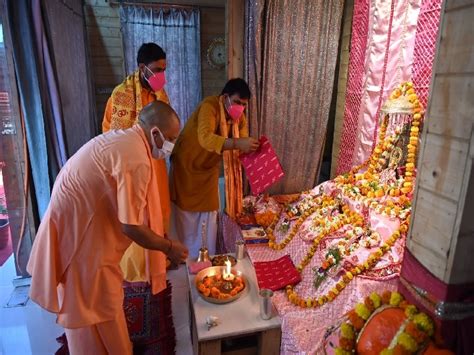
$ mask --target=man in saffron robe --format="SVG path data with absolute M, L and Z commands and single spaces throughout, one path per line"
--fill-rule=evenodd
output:
M 144 248 L 151 249 L 155 260 L 160 260 L 159 267 L 161 271 L 154 281 L 155 291 L 159 292 L 166 287 L 166 256 L 176 263 L 184 262 L 188 255 L 187 248 L 179 242 L 165 239 L 156 173 L 152 161 L 177 138 L 180 128 L 180 122 L 174 110 L 167 104 L 156 101 L 142 109 L 139 124 L 127 130 L 115 130 L 94 138 L 73 155 L 60 172 L 54 185 L 49 206 L 38 230 L 27 269 L 32 276 L 30 298 L 47 310 L 57 314 L 57 322 L 65 328 L 70 354 L 133 354 L 122 305 L 124 296 L 122 285 L 123 277 L 119 264 L 125 251 L 133 241 Z
M 116 87 L 107 103 L 102 125 L 103 133 L 113 129 L 127 129 L 138 123 L 138 116 L 143 107 L 151 102 L 160 101 L 169 104 L 169 98 L 164 88 L 165 82 L 166 54 L 161 47 L 154 43 L 144 43 L 139 49 L 137 55 L 137 70 Z M 124 255 L 121 265 L 125 280 L 129 282 L 149 282 L 149 275 L 154 272 L 148 268 L 146 260 L 151 258 L 148 252 L 133 242 Z M 165 159 L 157 159 L 152 162 L 158 185 L 165 234 L 169 232 L 169 222 L 171 210 L 170 204 L 168 176 Z
M 211 255 L 215 253 L 217 225 L 216 219 L 219 206 L 218 183 L 221 162 L 224 161 L 224 169 L 226 189 L 226 211 L 231 217 L 235 217 L 242 210 L 242 172 L 239 157 L 240 151 L 245 153 L 257 150 L 259 145 L 257 140 L 248 136 L 248 126 L 244 111 L 251 94 L 247 83 L 242 79 L 237 79 L 228 80 L 220 96 L 211 96 L 204 99 L 190 117 L 179 137 L 171 158 L 171 199 L 174 203 L 173 210 L 173 218 L 177 236 L 189 249 L 191 257 L 196 257 L 201 246 L 201 228 L 204 223 L 207 243 L 207 247 Z

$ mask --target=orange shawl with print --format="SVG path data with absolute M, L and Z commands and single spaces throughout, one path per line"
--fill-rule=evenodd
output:
M 237 215 L 241 213 L 243 208 L 243 194 L 242 169 L 239 157 L 240 153 L 239 150 L 227 150 L 223 152 L 224 171 L 225 179 L 226 212 L 231 218 L 235 219 Z M 229 129 L 227 123 L 223 99 L 222 95 L 219 100 L 220 112 L 220 120 L 219 125 L 220 135 L 228 139 L 229 136 Z M 232 138 L 239 138 L 239 124 L 235 122 L 231 125 L 232 133 Z
M 115 88 L 111 96 L 112 112 L 110 119 L 110 129 L 126 129 L 131 127 L 136 123 L 140 112 L 145 105 L 152 101 L 142 97 L 143 86 L 140 81 L 140 71 L 138 70 L 126 78 L 120 85 Z M 157 101 L 162 101 L 168 104 L 170 103 L 169 99 L 165 90 L 163 89 L 154 93 Z

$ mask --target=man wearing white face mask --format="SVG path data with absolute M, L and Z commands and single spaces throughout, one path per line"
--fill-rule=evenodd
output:
M 248 127 L 244 111 L 250 97 L 250 90 L 247 84 L 243 79 L 237 78 L 228 81 L 219 96 L 211 96 L 204 99 L 189 119 L 179 137 L 171 158 L 171 185 L 170 190 L 173 207 L 172 219 L 178 238 L 189 247 L 191 257 L 196 257 L 201 246 L 201 229 L 203 222 L 206 226 L 208 248 L 211 255 L 215 253 L 217 225 L 216 220 L 219 204 L 218 183 L 220 168 L 223 161 L 226 184 L 226 211 L 232 218 L 238 213 L 242 203 L 242 172 L 239 157 L 240 152 L 246 153 L 257 150 L 259 144 L 257 140 L 248 136 Z
M 188 255 L 188 250 L 182 243 L 164 238 L 164 228 L 161 213 L 160 198 L 152 162 L 154 158 L 169 154 L 180 129 L 180 122 L 174 110 L 167 104 L 155 101 L 142 110 L 138 124 L 126 130 L 115 130 L 98 136 L 87 143 L 71 157 L 61 171 L 54 185 L 49 206 L 38 230 L 27 269 L 32 276 L 30 297 L 41 306 L 57 315 L 57 322 L 66 329 L 69 350 L 71 354 L 133 354 L 123 310 L 124 293 L 122 288 L 123 278 L 119 264 L 124 253 L 133 241 L 153 254 L 149 277 L 154 295 L 166 288 L 166 256 L 176 263 L 184 262 Z
M 171 142 L 167 140 L 166 139 L 158 127 L 156 127 L 151 130 L 151 134 L 154 138 L 152 142 L 153 146 L 152 151 L 152 155 L 154 159 L 165 159 L 169 158 L 174 148 L 174 143 Z M 162 142 L 162 148 L 158 148 L 157 143 L 156 145 L 157 135 Z M 177 138 L 177 137 L 173 139 L 174 142 Z

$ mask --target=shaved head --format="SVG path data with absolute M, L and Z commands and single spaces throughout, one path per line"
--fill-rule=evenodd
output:
M 147 129 L 157 126 L 162 132 L 169 130 L 177 125 L 179 130 L 180 122 L 179 117 L 172 107 L 165 103 L 160 101 L 153 101 L 145 106 L 140 113 L 139 118 L 140 123 L 142 127 Z
M 139 124 L 142 128 L 146 136 L 151 148 L 153 148 L 153 144 L 154 144 L 161 149 L 165 140 L 174 143 L 177 139 L 180 132 L 180 121 L 176 112 L 166 103 L 159 101 L 153 101 L 143 108 L 139 115 Z M 163 138 L 156 129 L 157 127 L 163 136 Z

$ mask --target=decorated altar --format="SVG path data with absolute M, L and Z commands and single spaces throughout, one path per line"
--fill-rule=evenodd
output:
M 416 156 L 423 119 L 423 110 L 411 83 L 407 82 L 397 87 L 381 110 L 378 137 L 372 153 L 367 161 L 344 174 L 291 198 L 247 197 L 244 202 L 246 213 L 238 219 L 243 229 L 248 229 L 253 222 L 261 226 L 260 235 L 265 244 L 249 244 L 247 250 L 252 262 L 271 261 L 289 254 L 302 280 L 295 285 L 288 284 L 283 290 L 276 292 L 273 302 L 282 318 L 282 353 L 331 353 L 344 351 L 333 341 L 328 341 L 335 328 L 339 327 L 355 304 L 374 292 L 395 291 L 403 257 L 406 237 L 410 221 L 411 203 L 416 175 Z

